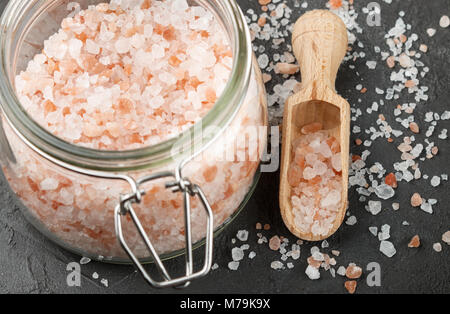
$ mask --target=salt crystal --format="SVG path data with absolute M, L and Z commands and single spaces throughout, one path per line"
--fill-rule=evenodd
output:
M 211 266 L 211 270 L 215 270 L 219 268 L 219 265 L 216 263 L 215 263 Z
M 346 220 L 346 224 L 352 226 L 356 224 L 357 222 L 357 220 L 355 216 L 351 216 Z
M 271 250 L 275 250 L 275 251 L 279 249 L 280 247 L 281 242 L 279 237 L 275 235 L 275 236 L 272 237 L 269 242 L 269 247 Z
M 380 241 L 387 240 L 390 238 L 390 226 L 386 224 L 385 224 L 381 227 L 381 231 L 382 232 L 378 233 L 378 238 Z
M 253 251 L 251 251 L 248 256 L 250 259 L 254 259 L 254 258 L 256 255 L 257 254 Z
M 308 266 L 305 272 L 308 277 L 312 280 L 316 280 L 320 278 L 320 273 L 318 269 L 309 265 Z
M 117 53 L 122 54 L 128 53 L 130 49 L 130 40 L 131 39 L 122 37 L 123 38 L 120 38 L 116 41 L 114 46 L 117 52 Z
M 73 58 L 77 59 L 80 55 L 80 52 L 83 45 L 83 44 L 80 40 L 76 39 L 71 39 L 69 42 L 69 52 L 72 57 Z
M 450 231 L 445 232 L 442 236 L 442 241 L 448 244 L 449 246 L 450 244 Z
M 273 261 L 271 264 L 271 268 L 277 270 L 283 269 L 284 268 L 284 264 L 282 262 L 278 261 Z
M 80 261 L 81 266 L 82 265 L 85 265 L 91 262 L 91 259 L 87 257 L 82 257 Z
M 106 287 L 108 287 L 109 284 L 107 279 L 101 279 L 100 283 L 101 281 L 101 285 L 102 284 Z
M 99 278 L 99 274 L 96 272 L 95 271 L 92 275 L 93 280 L 94 279 L 98 279 Z
M 372 234 L 375 236 L 379 235 L 378 234 L 378 228 L 373 226 L 368 228 L 370 229 L 369 230 L 371 233 Z
M 386 184 L 383 183 L 376 187 L 375 190 L 376 195 L 380 198 L 386 200 L 394 196 L 395 194 L 395 193 L 394 189 L 390 186 Z
M 389 241 L 381 241 L 380 246 L 380 251 L 388 257 L 392 257 L 396 254 L 396 250 L 393 244 Z
M 229 269 L 234 271 L 238 269 L 240 263 L 237 261 L 232 261 L 228 263 L 228 267 Z
M 429 37 L 433 37 L 436 33 L 436 29 L 430 28 L 429 27 L 426 31 Z
M 243 242 L 247 241 L 248 239 L 249 232 L 246 230 L 239 230 L 236 235 L 237 239 L 238 239 Z
M 232 257 L 233 261 L 239 261 L 243 259 L 244 255 L 243 249 L 236 247 L 232 249 Z
M 367 208 L 372 215 L 376 215 L 381 212 L 381 202 L 379 201 L 370 201 L 368 202 L 368 206 Z
M 346 268 L 344 266 L 340 266 L 337 271 L 337 274 L 341 276 L 345 276 L 346 272 Z
M 441 182 L 441 178 L 438 176 L 433 176 L 430 182 L 433 187 L 435 187 L 439 186 Z
M 445 15 L 443 15 L 440 19 L 439 23 L 440 27 L 445 28 L 447 28 L 450 24 L 450 20 L 449 16 Z
M 438 253 L 442 251 L 442 247 L 441 243 L 438 242 L 433 244 L 433 248 L 437 253 L 438 251 Z

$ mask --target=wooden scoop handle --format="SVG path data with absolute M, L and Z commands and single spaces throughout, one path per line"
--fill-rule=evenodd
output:
M 299 18 L 294 27 L 292 44 L 295 55 L 299 63 L 302 77 L 302 85 L 306 86 L 314 82 L 319 83 L 323 83 L 335 91 L 335 82 L 338 69 L 346 53 L 348 45 L 348 39 L 346 27 L 342 20 L 336 15 L 327 10 L 313 10 L 305 14 Z

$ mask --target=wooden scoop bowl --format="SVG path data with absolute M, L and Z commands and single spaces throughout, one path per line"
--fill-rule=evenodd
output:
M 341 225 L 345 215 L 347 206 L 349 141 L 350 131 L 350 107 L 347 101 L 337 94 L 335 90 L 335 81 L 338 69 L 346 53 L 348 45 L 347 28 L 339 17 L 327 10 L 314 10 L 303 15 L 295 24 L 293 34 L 293 49 L 300 66 L 302 81 L 302 87 L 300 91 L 289 98 L 286 103 L 283 116 L 281 173 L 279 198 L 281 213 L 284 221 L 289 230 L 300 239 L 311 241 L 319 241 L 327 238 L 333 234 Z M 324 236 L 317 236 L 310 233 L 305 233 L 295 226 L 291 203 L 291 187 L 288 181 L 288 170 L 293 157 L 292 150 L 292 142 L 301 136 L 300 128 L 314 122 L 320 122 L 329 136 L 333 136 L 340 142 L 342 159 L 342 191 L 340 208 L 330 232 Z

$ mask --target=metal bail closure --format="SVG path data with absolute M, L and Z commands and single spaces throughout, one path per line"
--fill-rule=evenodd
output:
M 144 177 L 137 181 L 130 178 L 126 180 L 132 184 L 132 193 L 121 196 L 120 204 L 115 207 L 115 227 L 116 235 L 122 247 L 147 282 L 151 285 L 157 288 L 172 287 L 187 287 L 192 280 L 205 276 L 210 270 L 212 263 L 213 241 L 213 213 L 205 195 L 199 186 L 191 183 L 188 179 L 182 178 L 179 171 L 177 174 L 171 172 L 162 172 Z M 172 177 L 173 181 L 166 183 L 166 188 L 171 188 L 174 193 L 183 192 L 185 225 L 186 274 L 178 278 L 171 278 L 159 256 L 147 235 L 132 206 L 133 203 L 140 203 L 145 191 L 140 190 L 141 185 L 147 182 L 155 180 Z M 199 198 L 207 214 L 207 219 L 205 249 L 205 258 L 203 268 L 194 274 L 193 265 L 193 248 L 191 226 L 191 214 L 190 198 L 195 196 Z M 127 215 L 128 213 L 132 220 L 150 253 L 160 273 L 164 279 L 163 281 L 156 281 L 152 279 L 142 264 L 126 243 L 122 230 L 122 217 Z

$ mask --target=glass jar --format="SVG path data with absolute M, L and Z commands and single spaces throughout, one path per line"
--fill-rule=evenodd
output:
M 187 238 L 198 247 L 205 236 L 208 208 L 212 210 L 214 230 L 220 230 L 237 214 L 248 198 L 257 180 L 259 162 L 266 145 L 267 110 L 265 92 L 260 71 L 252 52 L 250 36 L 242 13 L 234 0 L 199 0 L 192 2 L 204 7 L 215 15 L 228 35 L 233 53 L 233 67 L 227 86 L 214 106 L 200 122 L 182 134 L 153 146 L 129 151 L 112 151 L 96 150 L 75 145 L 56 137 L 40 126 L 21 106 L 15 94 L 14 79 L 34 55 L 42 50 L 44 40 L 57 30 L 62 20 L 74 7 L 70 1 L 52 0 L 18 0 L 9 2 L 1 18 L 0 49 L 1 151 L 2 168 L 11 188 L 25 205 L 25 214 L 34 225 L 51 239 L 67 249 L 83 256 L 114 263 L 130 263 L 130 255 L 124 252 L 124 243 L 140 262 L 153 261 L 152 248 L 163 259 L 185 253 Z M 80 0 L 81 9 L 102 1 Z M 143 240 L 139 227 L 148 235 L 147 242 Z M 209 204 L 203 204 L 200 197 L 204 194 Z M 190 233 L 185 222 L 190 220 Z M 137 226 L 132 222 L 135 218 L 139 221 Z M 123 243 L 119 243 L 118 236 L 122 236 Z M 183 210 L 188 200 L 188 211 Z M 47 183 L 43 189 L 43 180 Z

